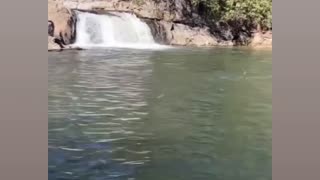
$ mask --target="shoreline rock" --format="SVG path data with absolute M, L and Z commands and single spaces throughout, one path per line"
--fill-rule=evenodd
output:
M 272 48 L 272 32 L 270 31 L 268 31 L 264 33 L 254 33 L 252 40 L 249 46 L 252 48 L 260 49 L 265 48 Z
M 58 39 L 54 38 L 56 37 L 48 36 L 48 51 L 60 51 L 64 48 L 63 47 L 60 43 L 57 42 L 59 42 Z
M 165 21 L 159 21 L 159 26 L 161 26 L 164 31 L 166 36 L 164 38 L 166 42 L 171 45 L 186 46 L 195 46 L 199 47 L 204 46 L 214 46 L 218 45 L 218 42 L 216 38 L 212 35 L 210 33 L 207 27 L 205 28 L 195 27 L 191 27 L 183 24 L 167 22 Z

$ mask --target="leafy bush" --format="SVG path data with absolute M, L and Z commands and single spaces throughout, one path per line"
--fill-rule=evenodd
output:
M 228 22 L 235 22 L 248 23 L 253 26 L 259 29 L 261 28 L 268 29 L 272 28 L 272 0 L 192 0 L 193 5 L 198 6 L 200 5 L 205 7 L 209 12 L 210 16 L 216 20 L 220 20 Z

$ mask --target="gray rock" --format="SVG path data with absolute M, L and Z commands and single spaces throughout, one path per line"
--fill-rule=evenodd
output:
M 48 20 L 48 36 L 54 36 L 54 23 L 52 21 Z

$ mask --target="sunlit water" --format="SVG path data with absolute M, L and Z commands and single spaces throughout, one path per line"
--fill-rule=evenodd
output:
M 175 49 L 160 51 L 106 49 L 100 50 L 49 52 L 49 90 L 49 180 L 62 180 L 271 180 L 272 102 L 272 70 L 271 51 L 253 51 L 237 49 Z

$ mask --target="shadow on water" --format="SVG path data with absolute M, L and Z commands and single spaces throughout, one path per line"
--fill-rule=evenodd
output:
M 272 83 L 271 68 L 271 53 L 236 49 L 188 49 L 182 48 L 163 51 L 125 50 L 115 49 L 76 51 L 49 54 L 49 179 L 96 179 L 177 180 L 201 179 L 210 180 L 271 180 L 271 87 Z

